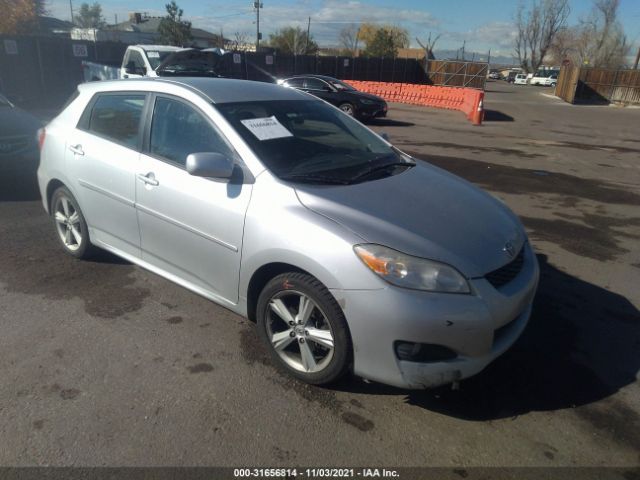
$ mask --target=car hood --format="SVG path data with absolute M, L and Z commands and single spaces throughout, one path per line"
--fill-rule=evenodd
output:
M 27 135 L 32 135 L 35 142 L 37 131 L 43 124 L 35 117 L 27 112 L 15 107 L 0 107 L 0 137 L 9 137 Z
M 473 185 L 447 172 L 422 161 L 418 161 L 416 166 L 394 176 L 358 184 L 343 186 L 295 185 L 298 198 L 304 206 L 337 222 L 360 236 L 364 242 L 383 245 L 414 256 L 431 259 L 452 265 L 469 278 L 479 277 L 506 264 L 511 258 L 504 249 L 509 241 L 518 253 L 526 238 L 520 221 L 505 205 Z

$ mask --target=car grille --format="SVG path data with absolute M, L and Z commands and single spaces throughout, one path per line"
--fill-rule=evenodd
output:
M 28 147 L 29 143 L 29 136 L 16 136 L 14 137 L 0 137 L 0 155 L 5 155 L 18 153 L 24 150 Z
M 521 271 L 524 263 L 524 244 L 520 251 L 512 261 L 501 267 L 485 275 L 486 280 L 495 287 L 498 288 L 512 281 Z

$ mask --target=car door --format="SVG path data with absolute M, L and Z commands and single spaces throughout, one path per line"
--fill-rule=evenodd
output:
M 92 240 L 136 257 L 140 256 L 140 240 L 135 206 L 135 175 L 139 169 L 139 152 L 141 145 L 141 126 L 147 94 L 139 92 L 107 92 L 98 94 L 91 100 L 67 143 L 67 167 L 76 185 L 74 193 L 85 215 Z
M 203 178 L 190 175 L 185 168 L 186 158 L 192 152 L 218 152 L 235 159 L 240 164 L 239 156 L 201 108 L 212 108 L 207 105 L 197 106 L 177 97 L 158 95 L 153 98 L 153 107 L 145 134 L 145 146 L 136 182 L 138 219 L 140 227 L 143 260 L 169 274 L 190 288 L 213 297 L 217 300 L 236 303 L 238 299 L 238 286 L 241 248 L 245 214 L 251 194 L 251 185 L 243 183 L 240 167 L 236 169 L 238 175 L 229 180 Z
M 122 78 L 141 78 L 147 74 L 147 68 L 142 53 L 136 50 L 130 49 L 126 53 L 123 63 L 123 67 L 124 71 L 122 73 Z
M 306 77 L 304 83 L 303 90 L 316 96 L 328 102 L 337 106 L 340 102 L 339 103 L 338 95 L 328 83 L 320 79 L 313 77 Z

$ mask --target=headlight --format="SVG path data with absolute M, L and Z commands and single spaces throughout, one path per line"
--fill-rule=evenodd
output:
M 388 282 L 394 285 L 405 288 L 437 292 L 456 293 L 470 293 L 469 285 L 466 279 L 454 268 L 448 265 L 430 260 L 411 256 L 380 245 L 370 244 L 363 244 L 354 246 L 354 251 L 367 267 Z
M 359 100 L 362 104 L 369 105 L 373 105 L 379 103 L 379 102 L 373 100 L 362 98 L 359 99 Z

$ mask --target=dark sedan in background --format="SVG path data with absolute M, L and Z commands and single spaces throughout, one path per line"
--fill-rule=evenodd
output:
M 344 82 L 328 76 L 318 75 L 300 75 L 285 79 L 280 82 L 283 85 L 304 91 L 322 99 L 338 107 L 344 112 L 361 120 L 386 116 L 388 107 L 384 99 L 377 96 L 359 91 Z
M 7 98 L 0 94 L 0 175 L 4 176 L 9 173 L 21 175 L 34 175 L 38 165 L 39 155 L 37 133 L 42 124 L 36 117 L 12 104 Z

